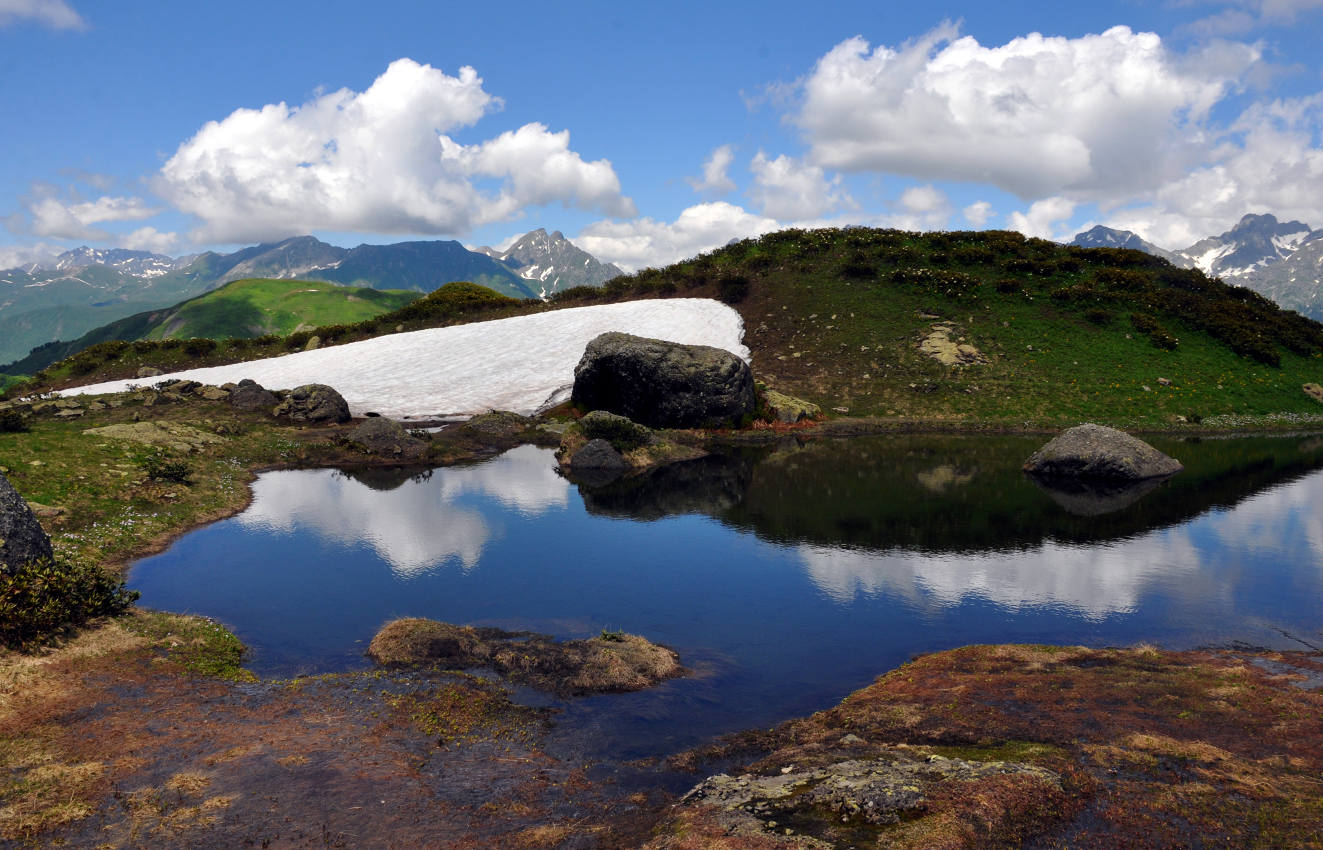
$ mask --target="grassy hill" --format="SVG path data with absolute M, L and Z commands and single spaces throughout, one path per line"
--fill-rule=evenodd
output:
M 1323 325 L 1281 309 L 1260 296 L 1133 250 L 1073 248 L 1004 231 L 923 234 L 856 228 L 812 231 L 788 230 L 734 244 L 672 266 L 617 278 L 600 289 L 578 288 L 556 295 L 550 304 L 519 303 L 470 285 L 450 285 L 395 313 L 358 325 L 318 330 L 326 341 L 347 342 L 399 327 L 425 327 L 585 304 L 651 297 L 717 297 L 743 314 L 755 372 L 774 387 L 856 415 L 951 421 L 1055 425 L 1089 419 L 1117 424 L 1159 426 L 1214 417 L 1319 414 L 1323 407 L 1302 393 L 1302 383 L 1323 381 Z M 87 351 L 82 362 L 62 364 L 41 377 L 41 385 L 64 385 L 126 375 L 153 357 L 168 368 L 252 359 L 299 347 L 298 336 L 258 345 L 220 347 L 199 357 L 143 350 L 109 356 Z M 961 359 L 946 364 L 931 356 L 933 349 Z
M 400 308 L 421 297 L 419 292 L 350 287 L 326 283 L 291 280 L 250 279 L 236 281 L 168 308 L 147 311 L 103 325 L 74 340 L 50 342 L 33 350 L 27 357 L 0 368 L 6 374 L 29 375 L 101 342 L 200 338 L 215 339 L 249 339 L 271 335 L 281 336 L 322 325 L 357 323 Z

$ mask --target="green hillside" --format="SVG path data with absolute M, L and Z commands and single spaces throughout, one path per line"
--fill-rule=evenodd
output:
M 1323 407 L 1301 391 L 1304 382 L 1323 382 L 1323 325 L 1285 311 L 1247 289 L 1230 286 L 1134 250 L 1072 248 L 1003 231 L 922 234 L 859 228 L 809 231 L 788 230 L 740 242 L 684 262 L 615 279 L 600 289 L 578 288 L 556 295 L 548 305 L 513 302 L 469 285 L 447 287 L 397 312 L 361 325 L 328 329 L 323 342 L 345 342 L 393 329 L 422 327 L 588 304 L 651 297 L 715 297 L 730 303 L 743 315 L 755 373 L 776 388 L 855 415 L 943 421 L 1053 425 L 1089 419 L 1124 425 L 1162 426 L 1219 417 L 1218 424 L 1235 425 L 1245 416 L 1320 414 Z M 137 364 L 160 356 L 134 348 L 128 355 L 87 353 L 77 370 L 65 363 L 43 377 L 43 386 L 130 375 Z M 297 339 L 216 349 L 202 359 L 208 364 L 268 356 L 298 346 Z M 964 359 L 946 364 L 931 356 L 933 349 Z M 470 300 L 451 310 L 460 291 Z
M 247 339 L 269 335 L 285 336 L 293 332 L 322 325 L 353 324 L 398 309 L 421 297 L 418 292 L 347 287 L 327 283 L 285 280 L 252 279 L 236 281 L 171 307 L 146 311 L 100 326 L 74 340 L 58 340 L 35 348 L 26 357 L 0 368 L 0 374 L 29 375 L 97 344 L 103 342 L 199 338 L 218 339 Z

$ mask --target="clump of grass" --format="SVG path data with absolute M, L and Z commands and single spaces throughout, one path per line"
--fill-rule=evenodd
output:
M 144 612 L 125 623 L 127 630 L 149 640 L 165 653 L 166 657 L 196 675 L 241 681 L 252 681 L 255 677 L 241 666 L 246 649 L 240 640 L 222 624 L 208 618 L 153 612 Z
M 45 643 L 63 631 L 99 616 L 116 616 L 127 612 L 139 596 L 138 592 L 129 590 L 122 579 L 107 572 L 98 565 L 55 558 L 42 558 L 20 565 L 11 572 L 0 571 L 0 644 L 13 648 L 24 648 Z
M 138 465 L 150 480 L 180 483 L 186 483 L 192 472 L 192 465 L 182 458 L 160 450 L 155 450 L 144 455 L 138 459 Z

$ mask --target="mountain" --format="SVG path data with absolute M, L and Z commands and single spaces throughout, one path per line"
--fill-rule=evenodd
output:
M 501 252 L 486 246 L 475 249 L 512 269 L 522 278 L 530 283 L 538 296 L 544 298 L 552 294 L 577 286 L 600 286 L 610 279 L 622 275 L 623 271 L 613 264 L 605 264 L 573 244 L 558 231 L 548 234 L 545 229 L 540 228 L 524 235 L 505 251 Z
M 1089 230 L 1076 235 L 1069 244 L 1087 248 L 1097 248 L 1101 247 L 1131 249 L 1162 257 L 1178 267 L 1185 268 L 1193 267 L 1193 263 L 1178 254 L 1163 249 L 1143 239 L 1133 232 L 1097 225 Z
M 1294 310 L 1311 318 L 1323 320 L 1323 234 L 1323 230 L 1315 230 L 1299 243 L 1295 250 L 1278 262 L 1264 264 L 1234 280 L 1270 298 L 1284 308 Z
M 1311 233 L 1309 226 L 1299 221 L 1280 222 L 1271 214 L 1257 215 L 1248 213 L 1232 229 L 1222 234 L 1204 239 L 1177 253 L 1210 276 L 1235 279 L 1244 277 L 1258 270 L 1289 257 Z
M 422 241 L 385 245 L 361 245 L 347 252 L 335 265 L 307 271 L 300 277 L 376 288 L 407 289 L 430 292 L 449 282 L 460 280 L 473 282 L 510 296 L 520 298 L 535 298 L 534 290 L 511 269 L 489 257 L 465 248 L 457 241 Z
M 129 275 L 145 278 L 157 277 L 188 264 L 190 258 L 179 259 L 144 251 L 124 249 L 91 249 L 87 245 L 59 254 L 49 269 L 56 271 L 69 272 L 96 265 L 112 268 Z

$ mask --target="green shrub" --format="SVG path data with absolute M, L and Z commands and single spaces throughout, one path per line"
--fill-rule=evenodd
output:
M 154 450 L 138 459 L 137 464 L 151 480 L 185 483 L 192 471 L 191 465 L 185 460 L 160 450 Z
M 735 304 L 741 302 L 747 297 L 750 287 L 750 283 L 747 277 L 736 275 L 725 275 L 718 282 L 718 298 L 726 304 Z
M 1096 325 L 1103 326 L 1109 324 L 1112 318 L 1112 314 L 1107 310 L 1097 307 L 1093 307 L 1085 311 L 1085 319 Z
M 206 338 L 191 338 L 184 341 L 183 346 L 184 353 L 192 357 L 202 357 L 215 351 L 217 347 L 217 343 L 214 339 Z
M 0 413 L 0 433 L 19 433 L 28 431 L 29 427 L 25 418 L 18 410 L 8 409 Z
M 43 643 L 64 628 L 80 625 L 95 617 L 119 615 L 127 611 L 138 597 L 138 592 L 128 590 L 122 579 L 95 565 L 74 564 L 58 559 L 40 559 L 19 566 L 12 574 L 0 571 L 0 643 L 14 649 Z

